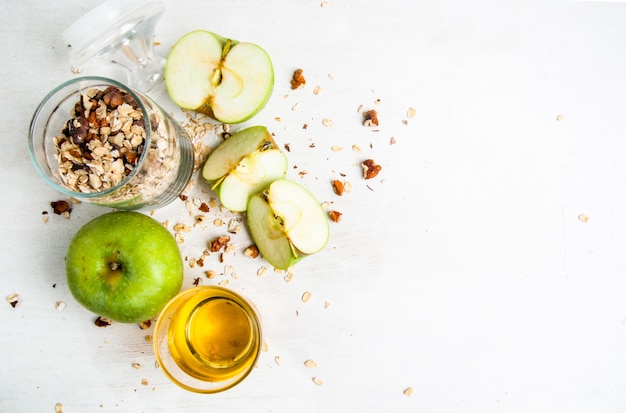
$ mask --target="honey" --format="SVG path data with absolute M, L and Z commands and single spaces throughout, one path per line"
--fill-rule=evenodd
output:
M 231 291 L 220 287 L 197 287 L 179 295 L 164 309 L 155 329 L 155 348 L 159 362 L 167 374 L 178 384 L 190 390 L 204 392 L 220 391 L 233 386 L 243 379 L 255 365 L 261 346 L 261 333 L 259 321 L 253 307 L 242 297 Z

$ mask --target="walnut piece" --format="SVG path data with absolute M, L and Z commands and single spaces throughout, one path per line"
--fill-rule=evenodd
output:
M 363 117 L 364 115 L 364 120 L 363 125 L 366 126 L 378 126 L 379 124 L 377 111 L 372 109 L 365 112 L 364 111 Z
M 344 192 L 344 187 L 345 189 L 343 182 L 342 182 L 338 180 L 333 180 L 332 183 L 333 190 L 337 195 L 342 196 Z
M 364 179 L 371 179 L 377 176 L 380 171 L 382 170 L 382 166 L 378 165 L 371 159 L 367 159 L 361 164 L 364 174 Z
M 329 212 L 329 216 L 331 220 L 331 221 L 336 223 L 340 221 L 342 216 L 342 213 L 334 210 Z
M 299 68 L 293 74 L 291 81 L 291 86 L 292 90 L 303 88 L 306 83 L 306 80 L 303 75 L 303 69 Z

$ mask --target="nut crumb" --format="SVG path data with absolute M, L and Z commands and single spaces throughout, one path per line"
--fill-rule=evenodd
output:
M 303 75 L 303 69 L 300 68 L 295 71 L 294 72 L 291 81 L 291 89 L 294 90 L 298 89 L 303 88 L 306 83 L 306 79 Z
M 220 236 L 210 242 L 210 251 L 212 252 L 216 252 L 220 251 L 223 247 L 225 247 L 230 240 L 230 236 Z
M 95 319 L 94 324 L 98 327 L 106 327 L 111 325 L 112 323 L 112 321 L 104 317 L 100 316 L 99 316 Z
M 257 246 L 255 245 L 251 245 L 244 250 L 244 255 L 251 258 L 257 258 L 259 255 L 259 251 Z
M 332 183 L 333 190 L 338 196 L 342 196 L 344 192 L 344 183 L 338 180 L 333 180 Z
M 148 320 L 143 321 L 138 324 L 139 328 L 142 330 L 143 330 L 147 329 L 151 327 L 152 322 L 149 318 Z
M 150 383 L 149 382 L 147 378 L 142 378 L 141 380 L 141 384 L 145 386 L 146 386 Z
M 396 143 L 396 141 L 395 137 L 391 137 L 389 143 L 391 145 L 397 144 Z
M 210 209 L 209 205 L 204 202 L 202 202 L 199 208 L 199 210 L 206 213 L 210 211 Z
M 380 171 L 383 170 L 381 166 L 376 164 L 372 159 L 366 159 L 361 165 L 363 169 L 364 177 L 364 179 L 371 179 L 377 176 Z
M 210 279 L 215 277 L 217 276 L 217 272 L 213 270 L 208 270 L 204 272 L 205 276 Z
M 325 301 L 324 306 L 325 309 L 329 308 L 330 304 L 328 301 Z
M 338 223 L 341 219 L 343 214 L 341 212 L 334 210 L 333 210 L 329 212 L 329 216 L 332 222 Z
M 374 126 L 378 126 L 379 124 L 378 115 L 377 111 L 372 109 L 373 110 L 368 110 L 363 114 L 364 118 L 363 126 L 369 126 L 367 127 Z

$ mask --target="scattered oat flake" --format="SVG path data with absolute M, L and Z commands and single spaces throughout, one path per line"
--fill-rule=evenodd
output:
M 589 221 L 589 217 L 585 214 L 580 214 L 578 217 L 578 218 L 581 222 L 586 223 Z
M 58 311 L 62 311 L 66 307 L 66 303 L 63 301 L 56 301 L 55 303 L 55 307 Z
M 264 339 L 262 342 L 262 346 L 261 351 L 266 352 L 268 351 L 269 347 L 266 341 Z
M 320 94 L 322 90 L 321 85 L 320 87 L 319 85 L 315 87 L 313 92 L 315 95 L 319 95 Z
M 141 384 L 145 386 L 146 386 L 150 383 L 149 382 L 147 378 L 142 378 L 141 380 Z
M 141 368 L 141 364 L 137 362 L 133 362 L 135 363 L 132 363 L 132 367 L 135 369 L 137 369 L 137 370 Z
M 309 359 L 304 362 L 304 366 L 308 368 L 312 368 L 317 367 L 317 363 L 313 360 L 311 359 Z
M 338 152 L 343 150 L 343 147 L 335 145 L 331 147 L 331 150 L 334 152 Z
M 257 271 L 257 276 L 262 276 L 266 274 L 268 269 L 266 266 L 261 266 Z
M 411 387 L 406 387 L 408 388 L 404 389 L 403 394 L 408 397 L 410 397 L 413 393 L 413 388 Z
M 323 1 L 322 3 L 321 1 L 320 7 L 323 8 L 327 7 L 328 6 L 328 2 L 327 1 Z
M 330 304 L 328 301 L 325 301 L 324 306 L 325 309 L 329 308 Z
M 278 365 L 280 365 L 280 356 L 275 356 L 274 358 L 274 362 Z
M 56 403 L 55 406 L 55 413 L 62 413 L 64 412 L 64 408 L 62 403 Z
M 326 118 L 322 120 L 322 124 L 327 127 L 332 127 L 334 126 L 334 122 L 330 119 Z
M 284 281 L 288 283 L 292 281 L 293 279 L 293 272 L 289 271 L 284 277 Z
M 560 122 L 561 121 L 564 119 L 564 115 L 563 114 L 559 114 L 558 116 L 557 114 L 556 120 Z
M 361 148 L 357 145 L 355 144 L 353 145 L 352 146 L 352 150 L 356 152 L 361 152 Z
M 320 378 L 316 377 L 314 377 L 312 378 L 313 384 L 314 382 L 317 386 L 321 386 L 323 383 L 323 382 Z
M 416 113 L 416 109 L 412 107 L 409 107 L 407 110 L 407 118 L 411 119 L 415 117 Z
M 310 292 L 306 291 L 307 292 L 304 292 L 301 298 L 302 302 L 307 302 L 311 299 L 312 295 Z

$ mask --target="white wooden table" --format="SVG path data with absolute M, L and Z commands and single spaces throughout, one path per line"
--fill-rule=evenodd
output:
M 156 366 L 148 331 L 133 325 L 94 326 L 93 315 L 74 302 L 65 283 L 64 256 L 69 239 L 82 224 L 107 210 L 85 204 L 75 205 L 69 219 L 52 214 L 49 202 L 64 198 L 46 185 L 31 164 L 26 147 L 28 123 L 37 104 L 50 89 L 73 76 L 60 33 L 69 24 L 99 3 L 95 0 L 5 1 L 0 7 L 0 70 L 2 162 L 0 301 L 0 412 L 8 412 L 85 412 L 605 412 L 623 412 L 626 407 L 626 5 L 613 2 L 513 2 L 321 0 L 221 1 L 162 0 L 167 10 L 156 28 L 157 52 L 164 56 L 179 36 L 198 28 L 262 45 L 272 57 L 277 75 L 273 96 L 262 113 L 244 125 L 265 124 L 282 145 L 289 144 L 290 177 L 306 185 L 321 201 L 344 214 L 324 251 L 297 264 L 290 282 L 283 273 L 256 274 L 265 261 L 243 257 L 242 249 L 251 241 L 244 231 L 232 236 L 238 248 L 221 263 L 215 253 L 202 266 L 191 266 L 210 240 L 226 232 L 212 222 L 240 217 L 217 209 L 210 211 L 210 223 L 184 234 L 181 251 L 186 260 L 185 289 L 198 277 L 201 285 L 224 283 L 252 300 L 262 314 L 266 347 L 255 370 L 241 385 L 223 393 L 203 396 L 178 389 Z M 194 224 L 184 202 L 178 200 L 152 215 L 161 222 Z M 191 201 L 207 201 L 216 195 L 197 176 L 188 194 Z M 369 157 L 384 167 L 376 180 L 364 181 L 360 163 Z M 160 89 L 152 95 L 182 123 L 188 121 Z M 375 108 L 381 120 L 378 128 L 363 127 L 361 111 Z M 289 82 L 296 68 L 302 68 L 308 84 L 292 92 Z M 352 189 L 339 198 L 331 189 L 333 178 L 348 182 Z M 210 279 L 203 275 L 209 268 L 223 275 Z M 219 139 L 208 133 L 204 142 L 214 146 Z M 17 294 L 15 308 L 4 298 Z M 310 358 L 318 364 L 313 369 L 303 364 Z M 307 303 L 300 299 L 306 291 L 313 295 Z

